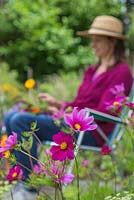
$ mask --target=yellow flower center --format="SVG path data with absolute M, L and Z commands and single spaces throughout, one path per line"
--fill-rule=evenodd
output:
M 67 143 L 66 142 L 62 142 L 60 145 L 60 148 L 63 150 L 67 148 Z
M 17 174 L 15 171 L 12 175 L 13 179 L 14 178 L 18 175 Z
M 5 151 L 4 153 L 4 157 L 7 158 L 9 158 L 10 154 L 10 151 Z
M 119 105 L 119 102 L 116 101 L 112 104 L 115 106 Z
M 8 137 L 5 133 L 3 136 L 2 134 L 2 140 L 0 142 L 0 146 L 3 147 L 6 145 L 6 141 Z M 9 158 L 10 154 L 10 151 L 6 150 L 8 151 L 4 151 L 3 153 L 5 158 Z
M 0 145 L 1 143 L 1 147 L 4 147 L 6 145 L 6 141 L 8 137 L 6 134 L 2 136 L 2 139 Z
M 77 131 L 78 130 L 81 128 L 81 125 L 77 123 L 74 125 L 74 127 Z

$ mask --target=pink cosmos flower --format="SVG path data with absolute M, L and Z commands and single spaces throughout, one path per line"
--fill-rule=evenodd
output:
M 51 162 L 49 167 L 47 165 L 48 169 L 47 167 L 45 171 L 44 171 L 46 175 L 52 177 L 52 178 L 56 183 L 60 183 L 60 182 L 62 183 L 67 183 L 65 184 L 70 183 L 74 180 L 74 177 L 76 177 L 72 174 L 64 174 L 65 168 L 66 167 L 64 167 L 60 164 L 55 162 Z
M 5 152 L 5 151 L 13 149 L 14 147 L 17 143 L 17 134 L 14 132 L 12 132 L 12 135 L 11 135 L 6 139 L 5 144 L 2 148 L 2 146 L 0 146 L 0 153 Z
M 54 120 L 58 120 L 63 118 L 65 111 L 63 108 L 61 110 L 52 115 L 52 117 Z
M 113 89 L 112 87 L 110 91 L 115 95 L 120 96 L 118 95 L 123 95 L 125 90 L 124 85 L 124 83 L 119 84 L 121 85 L 115 85 L 115 87 Z
M 17 165 L 14 167 L 9 169 L 9 172 L 6 178 L 6 179 L 10 181 L 17 180 L 21 180 L 19 179 L 23 180 L 24 179 L 23 172 L 19 165 Z
M 61 178 L 61 182 L 65 184 L 71 183 L 74 179 L 75 176 L 72 174 L 64 174 Z
M 52 155 L 50 151 L 50 149 L 46 149 L 45 152 L 46 156 L 51 156 Z
M 4 157 L 5 154 L 1 153 L 0 154 L 0 158 Z
M 60 164 L 55 162 L 51 162 L 51 166 L 50 167 L 53 174 L 58 175 L 62 174 L 63 172 L 63 166 Z
M 51 176 L 54 180 L 55 179 L 56 182 L 58 182 L 59 177 L 62 173 L 63 175 L 63 167 L 60 163 L 60 166 L 58 162 L 57 164 L 56 162 L 52 160 L 50 161 L 47 163 L 46 162 L 46 167 L 44 171 L 44 172 L 47 176 Z
M 92 124 L 93 120 L 94 122 L 94 117 L 92 116 L 88 117 L 85 109 L 81 109 L 79 112 L 77 107 L 74 107 L 73 111 L 72 111 L 71 115 L 65 115 L 64 118 L 65 123 L 69 125 L 73 130 L 78 132 L 81 131 L 93 130 L 97 128 L 97 125 Z
M 109 110 L 117 112 L 115 113 L 120 113 L 121 111 L 123 105 L 124 107 L 125 102 L 127 98 L 126 96 L 116 96 L 115 98 L 110 101 L 105 103 L 106 105 L 106 109 Z
M 0 158 L 3 158 L 5 154 L 4 153 L 0 153 Z M 0 139 L 0 147 L 4 145 L 1 144 L 2 143 L 2 139 L 1 141 Z
M 47 176 L 51 177 L 54 182 L 59 183 L 63 183 L 67 184 L 72 182 L 73 181 L 75 176 L 74 175 L 70 173 L 71 174 L 65 174 L 66 168 L 66 167 L 63 162 L 63 165 L 61 162 L 50 159 L 52 158 L 52 155 L 50 151 L 48 149 L 47 152 L 45 152 L 47 156 L 49 156 L 48 162 L 45 163 L 45 166 L 42 167 L 41 164 L 40 166 L 38 165 L 39 166 L 35 169 L 37 174 L 43 173 Z M 39 167 L 41 166 L 41 168 Z
M 104 145 L 101 150 L 101 151 L 103 155 L 107 155 L 111 153 L 112 149 L 107 145 Z
M 36 174 L 40 174 L 43 173 L 44 169 L 44 167 L 39 163 L 34 165 L 33 170 Z
M 19 111 L 21 112 L 28 112 L 30 110 L 28 108 L 24 108 Z
M 83 166 L 87 166 L 89 163 L 89 161 L 87 160 L 85 160 L 81 162 L 82 167 Z
M 129 107 L 130 109 L 134 110 L 134 103 L 132 102 L 129 102 L 125 103 L 125 106 Z
M 52 154 L 52 159 L 55 160 L 63 161 L 67 159 L 71 160 L 74 159 L 74 151 L 73 136 L 69 134 L 67 134 L 63 132 L 59 132 L 59 133 L 54 135 L 53 137 L 53 141 L 57 144 L 51 147 L 50 151 Z

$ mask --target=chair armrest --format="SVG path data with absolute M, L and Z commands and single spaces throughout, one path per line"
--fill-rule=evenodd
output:
M 93 115 L 94 119 L 98 119 L 96 120 L 111 122 L 123 124 L 122 123 L 126 124 L 124 123 L 127 123 L 120 118 L 121 117 L 116 117 L 112 115 L 108 114 L 98 111 L 94 110 L 95 109 L 86 108 L 87 111 L 92 115 Z

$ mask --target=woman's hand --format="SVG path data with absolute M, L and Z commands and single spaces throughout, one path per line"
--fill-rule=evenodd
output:
M 56 101 L 56 99 L 47 93 L 39 93 L 38 97 L 40 98 L 38 99 L 45 101 L 46 102 L 50 105 L 54 105 Z
M 48 106 L 47 111 L 50 115 L 54 115 L 55 113 L 59 112 L 59 109 L 55 108 L 57 107 L 52 106 Z
M 48 105 L 56 107 L 58 110 L 63 106 L 64 102 L 62 101 L 60 101 L 55 98 L 47 93 L 39 93 L 38 98 L 39 96 L 39 99 L 44 101 L 48 103 Z

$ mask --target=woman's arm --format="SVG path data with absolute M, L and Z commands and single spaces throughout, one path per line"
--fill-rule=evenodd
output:
M 52 96 L 47 93 L 39 93 L 38 97 L 40 98 L 38 99 L 45 101 L 47 103 L 48 103 L 49 106 L 56 107 L 58 109 L 60 109 L 63 105 L 64 102 L 56 99 L 56 98 Z

